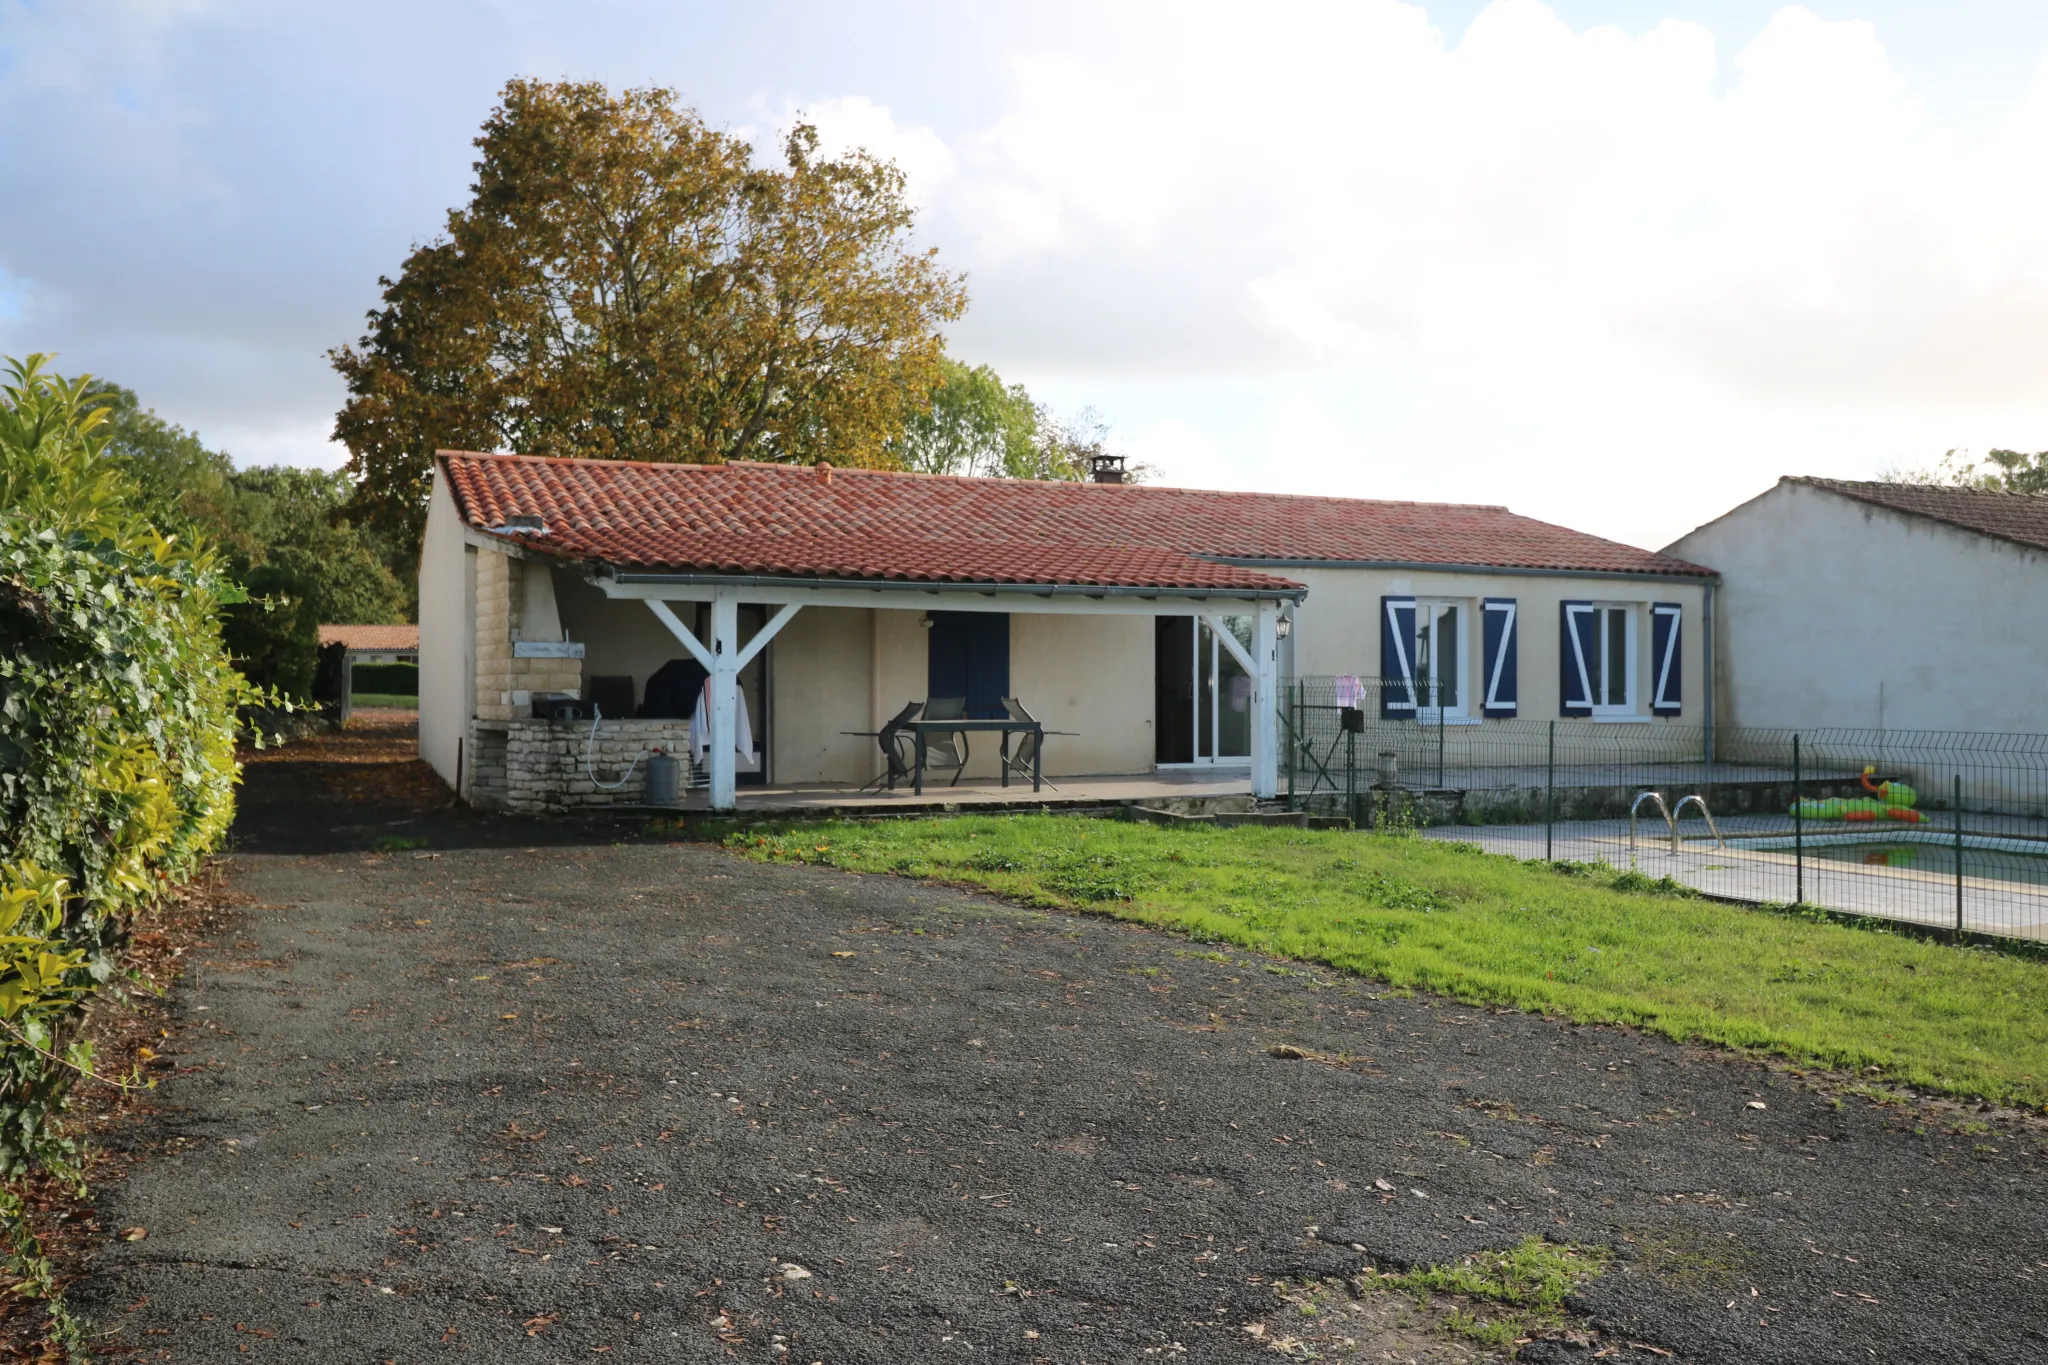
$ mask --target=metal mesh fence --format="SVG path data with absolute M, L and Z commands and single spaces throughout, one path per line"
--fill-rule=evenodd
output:
M 1712 727 L 1665 718 L 1563 719 L 1488 717 L 1437 704 L 1426 683 L 1345 677 L 1294 679 L 1286 700 L 1287 794 L 1291 807 L 1350 815 L 1360 825 L 1399 825 L 1523 858 L 1605 863 L 1730 899 L 1809 906 L 1973 933 L 2048 939 L 2048 736 L 1834 728 L 1792 730 Z

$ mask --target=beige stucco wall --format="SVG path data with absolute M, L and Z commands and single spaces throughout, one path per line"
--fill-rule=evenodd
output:
M 1714 566 L 1723 576 L 1719 614 L 1723 625 L 1722 720 L 1731 725 L 1769 727 L 1828 726 L 2033 733 L 2048 731 L 2048 690 L 2041 687 L 2042 644 L 2048 633 L 2048 555 L 1976 533 L 1877 507 L 1808 485 L 1785 483 L 1687 535 L 1667 551 Z
M 880 751 L 873 740 L 842 733 L 877 728 L 870 720 L 873 671 L 871 667 L 872 617 L 884 613 L 848 608 L 805 608 L 785 625 L 768 647 L 772 655 L 773 718 L 771 779 L 778 784 L 864 783 L 874 775 Z
M 1151 772 L 1155 758 L 1154 618 L 1147 616 L 1068 616 L 1013 614 L 1011 618 L 1011 681 L 1013 695 L 1050 730 L 1073 732 L 1074 737 L 1052 736 L 1045 741 L 1046 776 Z
M 1381 672 L 1379 615 L 1383 596 L 1469 600 L 1473 612 L 1467 634 L 1469 659 L 1476 667 L 1465 678 L 1470 697 L 1478 698 L 1484 677 L 1476 669 L 1482 638 L 1477 609 L 1482 598 L 1511 598 L 1517 602 L 1518 719 L 1557 718 L 1560 705 L 1561 604 L 1567 600 L 1633 604 L 1639 609 L 1636 658 L 1638 713 L 1648 718 L 1652 672 L 1651 635 L 1646 611 L 1653 602 L 1681 604 L 1681 693 L 1683 710 L 1675 723 L 1691 726 L 1704 722 L 1704 584 L 1690 581 L 1386 570 L 1289 567 L 1275 570 L 1311 589 L 1297 611 L 1292 640 L 1295 674 L 1301 677 L 1346 674 L 1373 677 Z
M 437 470 L 431 494 L 419 566 L 420 679 L 419 754 L 451 787 L 456 783 L 459 747 L 467 734 L 474 702 L 473 662 L 475 553 L 464 544 L 458 511 Z

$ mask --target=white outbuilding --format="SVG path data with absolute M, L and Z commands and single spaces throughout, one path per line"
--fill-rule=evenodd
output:
M 1721 576 L 1714 629 L 1723 645 L 1716 670 L 1717 710 L 1724 725 L 1747 727 L 1863 726 L 1872 728 L 2048 734 L 2048 498 L 1970 488 L 1786 476 L 1768 491 L 1680 538 L 1664 554 L 1713 565 Z

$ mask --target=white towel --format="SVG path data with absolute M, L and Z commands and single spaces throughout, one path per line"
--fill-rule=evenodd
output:
M 701 766 L 705 761 L 710 742 L 711 679 L 707 677 L 702 685 L 698 702 L 690 721 L 688 741 L 694 760 Z M 745 690 L 735 686 L 735 751 L 750 763 L 758 761 L 754 746 Z

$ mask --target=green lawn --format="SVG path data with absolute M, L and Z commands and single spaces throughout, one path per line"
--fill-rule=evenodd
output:
M 1031 904 L 1090 910 L 1352 971 L 1402 986 L 1589 1021 L 1616 1022 L 1840 1069 L 1880 1068 L 1888 1079 L 1957 1094 L 2048 1108 L 2048 962 L 1673 894 L 1633 874 L 1526 863 L 1435 840 L 1275 828 L 1170 827 L 1073 817 L 1031 816 L 801 825 L 735 834 L 728 844 L 747 856 L 976 884 Z
M 351 694 L 351 706 L 356 709 L 375 708 L 417 709 L 418 699 L 416 695 L 355 692 Z

